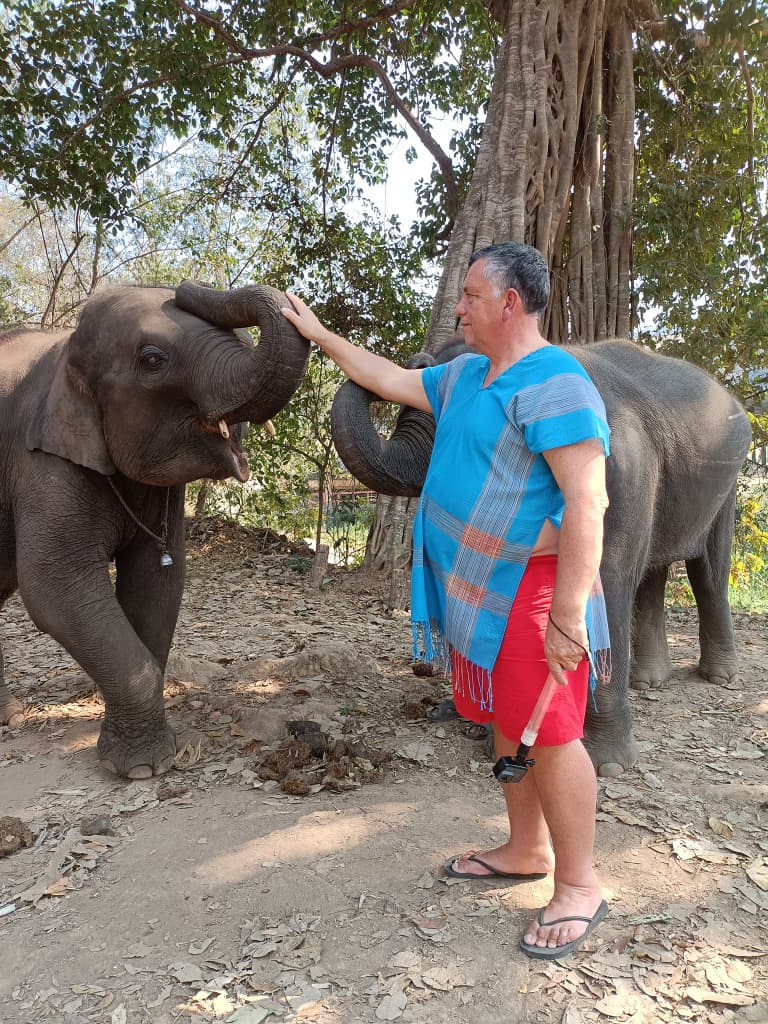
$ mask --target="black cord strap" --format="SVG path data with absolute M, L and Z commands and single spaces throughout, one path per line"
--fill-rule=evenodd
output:
M 589 652 L 588 648 L 563 630 L 554 620 L 550 612 L 548 615 L 549 622 L 553 625 L 558 632 L 575 645 L 580 647 L 589 658 Z

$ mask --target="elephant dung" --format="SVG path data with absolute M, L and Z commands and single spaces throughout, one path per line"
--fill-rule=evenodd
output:
M 30 830 L 19 818 L 5 816 L 0 818 L 0 857 L 8 856 L 22 848 L 31 846 L 34 841 L 34 835 Z

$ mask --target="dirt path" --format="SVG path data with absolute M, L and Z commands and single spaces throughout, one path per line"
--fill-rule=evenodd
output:
M 550 880 L 518 886 L 444 881 L 440 866 L 456 852 L 496 844 L 504 833 L 502 806 L 483 745 L 463 738 L 458 724 L 427 725 L 421 703 L 446 695 L 445 679 L 416 679 L 409 668 L 410 631 L 405 617 L 386 615 L 376 586 L 359 574 L 334 571 L 322 593 L 307 592 L 301 555 L 233 530 L 223 544 L 195 543 L 166 692 L 169 716 L 180 737 L 177 769 L 161 779 L 121 784 L 98 769 L 94 747 L 101 710 L 88 681 L 54 643 L 36 632 L 16 599 L 6 610 L 2 633 L 10 686 L 28 705 L 27 721 L 19 731 L 0 730 L 0 814 L 20 818 L 30 830 L 15 841 L 0 831 L 0 850 L 20 847 L 0 860 L 0 1021 L 5 1024 L 48 1021 L 102 1024 L 293 1021 L 347 1024 L 383 1020 L 459 1024 L 613 1021 L 768 1021 L 768 777 L 768 619 L 742 615 L 737 620 L 744 688 L 716 690 L 694 674 L 696 622 L 689 613 L 671 613 L 669 627 L 676 677 L 665 689 L 634 698 L 641 761 L 631 772 L 599 788 L 598 862 L 612 911 L 585 947 L 562 966 L 531 962 L 516 950 L 521 930 L 552 890 Z M 296 724 L 300 739 L 286 745 L 286 721 L 317 721 L 321 733 Z

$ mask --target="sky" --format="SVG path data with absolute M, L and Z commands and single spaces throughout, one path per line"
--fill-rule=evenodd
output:
M 398 216 L 403 229 L 407 231 L 417 215 L 415 187 L 418 180 L 425 177 L 430 173 L 432 160 L 417 143 L 417 160 L 410 164 L 406 160 L 405 155 L 412 143 L 408 140 L 401 140 L 395 145 L 389 160 L 389 179 L 383 184 L 370 189 L 371 197 L 380 210 L 385 219 L 393 215 Z

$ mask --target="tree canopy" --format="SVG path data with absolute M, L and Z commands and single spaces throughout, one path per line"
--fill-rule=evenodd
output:
M 100 0 L 89 6 L 73 0 L 54 3 L 20 0 L 4 17 L 0 80 L 8 84 L 0 95 L 0 173 L 29 193 L 54 204 L 67 202 L 87 210 L 93 217 L 120 220 L 130 204 L 132 182 L 149 166 L 162 137 L 187 137 L 191 132 L 246 159 L 262 138 L 266 115 L 301 96 L 308 117 L 317 127 L 319 164 L 334 151 L 344 157 L 351 175 L 380 179 L 386 170 L 383 142 L 410 127 L 439 162 L 446 176 L 446 193 L 455 208 L 458 200 L 453 166 L 426 129 L 431 118 L 453 112 L 489 68 L 491 46 L 477 26 L 488 22 L 482 6 L 399 0 L 389 5 L 366 4 L 349 16 L 328 3 L 306 3 L 300 10 L 282 0 L 226 2 L 213 11 L 178 0 Z
M 434 345 L 452 329 L 452 308 L 468 253 L 478 244 L 515 236 L 539 246 L 553 267 L 554 298 L 546 326 L 552 340 L 591 340 L 609 333 L 634 333 L 712 368 L 750 399 L 758 369 L 765 365 L 766 226 L 768 43 L 765 10 L 753 0 L 633 0 L 542 4 L 532 0 L 490 0 L 459 5 L 447 0 L 401 0 L 344 7 L 311 0 L 299 9 L 282 1 L 229 0 L 196 6 L 184 0 L 20 0 L 0 15 L 0 174 L 23 200 L 86 213 L 107 234 L 136 219 L 137 187 L 159 158 L 191 138 L 217 152 L 221 172 L 207 186 L 219 200 L 281 215 L 296 240 L 287 258 L 302 268 L 322 249 L 334 265 L 337 241 L 350 238 L 344 206 L 350 183 L 382 180 L 389 146 L 407 133 L 433 157 L 435 171 L 419 188 L 420 214 L 413 233 L 422 258 L 440 258 L 442 269 L 427 344 Z M 328 309 L 339 329 L 380 323 L 359 293 L 351 258 L 343 259 L 326 280 L 336 304 Z M 284 172 L 300 149 L 303 185 L 315 202 L 296 208 L 296 177 Z M 448 120 L 452 140 L 444 149 L 436 142 L 435 127 Z
M 749 406 L 756 409 L 767 396 L 768 378 L 758 372 L 768 366 L 768 111 L 768 21 L 764 7 L 750 3 L 697 3 L 681 10 L 668 2 L 664 34 L 641 34 L 638 41 L 638 161 L 634 256 L 636 307 L 654 327 L 640 332 L 644 340 L 664 344 L 669 352 L 696 361 L 737 389 Z

